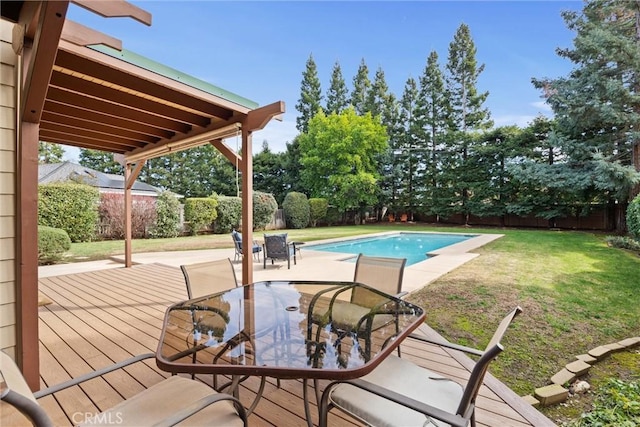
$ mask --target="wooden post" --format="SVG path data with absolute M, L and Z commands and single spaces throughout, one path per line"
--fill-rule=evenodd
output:
M 253 248 L 253 178 L 252 151 L 252 134 L 243 125 L 242 130 L 242 157 L 241 161 L 242 165 L 242 237 L 243 241 L 242 276 L 242 284 L 248 284 L 253 282 L 253 256 L 252 252 Z
M 17 150 L 18 168 L 18 175 L 17 192 L 18 196 L 17 229 L 19 233 L 17 241 L 17 293 L 16 297 L 17 305 L 17 350 L 16 359 L 31 390 L 35 391 L 40 389 L 39 366 L 38 302 L 38 242 L 37 231 L 38 191 L 38 146 L 39 124 L 22 121 Z

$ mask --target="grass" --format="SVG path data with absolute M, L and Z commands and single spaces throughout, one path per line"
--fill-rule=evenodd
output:
M 504 339 L 505 351 L 491 367 L 492 373 L 520 395 L 531 394 L 535 388 L 548 384 L 548 379 L 576 356 L 597 346 L 640 335 L 640 258 L 637 253 L 609 247 L 603 234 L 589 232 L 435 227 L 405 224 L 391 225 L 374 225 L 319 228 L 287 231 L 291 240 L 309 241 L 394 230 L 474 232 L 501 233 L 505 236 L 477 250 L 480 256 L 406 297 L 427 309 L 427 323 L 450 340 L 484 348 L 500 319 L 512 308 L 519 304 L 524 310 Z M 231 237 L 227 235 L 210 235 L 173 239 L 133 240 L 133 252 L 141 252 L 232 247 Z M 123 253 L 124 245 L 122 241 L 71 245 L 71 259 L 100 259 L 110 255 Z M 565 416 L 552 409 L 542 409 L 550 417 L 560 420 Z M 640 375 L 640 366 L 636 364 L 635 375 Z

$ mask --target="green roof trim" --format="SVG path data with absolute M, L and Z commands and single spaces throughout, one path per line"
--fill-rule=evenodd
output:
M 88 47 L 102 53 L 168 78 L 229 101 L 250 109 L 254 109 L 258 107 L 258 103 L 218 87 L 207 82 L 196 78 L 147 58 L 130 51 L 125 50 L 119 51 L 104 45 L 92 45 Z

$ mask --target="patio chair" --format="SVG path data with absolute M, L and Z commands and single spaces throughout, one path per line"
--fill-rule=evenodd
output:
M 337 333 L 339 337 L 347 335 L 354 331 L 358 332 L 358 336 L 365 337 L 365 352 L 366 354 L 367 343 L 366 339 L 371 333 L 365 329 L 376 330 L 392 321 L 396 317 L 389 314 L 379 314 L 372 317 L 368 315 L 378 306 L 389 300 L 378 294 L 362 288 L 354 288 L 348 302 L 334 299 L 328 308 L 314 310 L 313 317 L 315 323 L 326 323 L 331 325 L 332 331 Z M 359 254 L 356 261 L 354 276 L 354 282 L 362 283 L 387 294 L 402 297 L 407 292 L 401 292 L 404 269 L 406 262 L 406 258 L 376 257 Z M 363 320 L 363 319 L 371 319 L 371 323 Z M 401 350 L 398 346 L 398 356 Z
M 235 270 L 231 261 L 229 258 L 218 260 L 179 266 L 184 274 L 186 284 L 188 297 L 190 299 L 224 291 L 238 286 Z M 221 317 L 215 317 L 207 320 L 207 327 L 216 331 L 220 331 L 220 337 L 227 328 L 226 320 Z M 222 390 L 231 385 L 231 382 L 227 382 L 219 387 L 216 375 L 213 375 L 213 387 L 217 390 Z M 261 390 L 266 385 L 266 378 L 261 377 Z M 280 382 L 278 378 L 277 383 L 278 389 L 280 386 Z M 249 377 L 243 377 L 242 381 L 246 380 Z M 193 319 L 195 325 L 198 319 Z M 253 410 L 252 406 L 249 410 L 249 413 Z M 196 356 L 194 353 L 194 360 Z
M 202 382 L 178 376 L 171 376 L 132 397 L 101 413 L 84 420 L 86 426 L 112 425 L 117 419 L 117 424 L 128 426 L 172 426 L 186 419 L 185 424 L 194 425 L 211 425 L 248 426 L 245 410 L 239 401 L 231 395 L 217 392 Z M 108 367 L 42 390 L 32 393 L 15 362 L 5 352 L 0 351 L 0 369 L 3 379 L 1 394 L 1 400 L 14 407 L 28 418 L 33 425 L 39 427 L 54 426 L 52 421 L 36 399 L 56 393 L 60 391 L 123 368 L 141 360 L 156 357 L 151 353 L 137 356 Z
M 295 244 L 287 242 L 287 234 L 266 235 L 265 233 L 263 248 L 264 248 L 263 261 L 263 268 L 266 270 L 267 258 L 271 259 L 272 266 L 274 264 L 274 260 L 286 260 L 287 262 L 288 269 L 290 269 L 290 260 L 292 256 L 296 266 L 296 257 Z
M 185 278 L 188 298 L 191 299 L 237 287 L 237 280 L 234 268 L 229 258 L 186 265 L 181 265 L 180 267 Z
M 242 242 L 242 235 L 235 230 L 232 230 L 232 239 L 234 243 L 235 253 L 234 257 L 234 261 L 238 261 L 238 260 L 242 259 L 243 255 Z M 262 247 L 258 243 L 256 240 L 253 241 L 252 252 L 255 260 L 260 261 L 260 252 L 262 251 Z
M 320 419 L 319 426 L 326 427 L 329 410 L 336 408 L 368 425 L 405 426 L 441 426 L 445 425 L 461 427 L 475 426 L 475 406 L 476 398 L 489 365 L 503 349 L 500 342 L 508 327 L 516 316 L 522 311 L 520 307 L 516 307 L 502 320 L 489 343 L 484 351 L 445 342 L 436 342 L 419 335 L 413 334 L 409 338 L 479 356 L 465 386 L 445 377 L 418 366 L 407 360 L 391 355 L 370 373 L 358 379 L 352 380 L 336 381 L 329 384 L 323 393 L 320 406 Z

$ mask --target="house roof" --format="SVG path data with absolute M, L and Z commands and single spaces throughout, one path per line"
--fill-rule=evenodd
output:
M 45 184 L 59 182 L 74 181 L 83 183 L 106 191 L 113 190 L 124 191 L 124 176 L 104 173 L 87 167 L 69 162 L 62 162 L 64 163 L 40 164 L 38 168 L 38 184 Z M 135 181 L 131 189 L 139 194 L 142 192 L 154 196 L 161 192 L 161 189 L 139 181 Z

